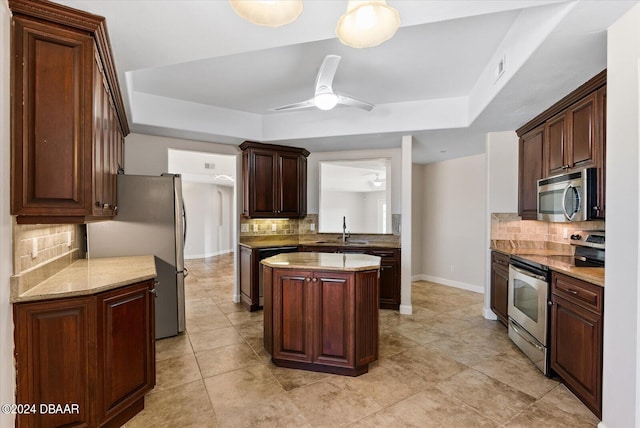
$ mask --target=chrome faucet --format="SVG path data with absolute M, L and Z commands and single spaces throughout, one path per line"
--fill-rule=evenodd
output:
M 343 216 L 343 225 L 342 242 L 345 243 L 350 236 L 349 232 L 348 234 L 347 231 L 346 220 L 346 216 Z

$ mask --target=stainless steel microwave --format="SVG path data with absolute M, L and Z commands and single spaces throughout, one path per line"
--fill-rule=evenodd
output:
M 586 168 L 573 172 L 538 180 L 537 219 L 543 221 L 558 222 L 585 221 L 595 219 L 597 215 L 597 168 Z

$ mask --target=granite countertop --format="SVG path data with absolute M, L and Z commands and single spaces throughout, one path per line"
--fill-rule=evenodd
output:
M 552 270 L 599 286 L 604 287 L 605 267 L 578 267 L 563 261 L 557 260 L 549 256 L 560 255 L 572 255 L 565 253 L 559 253 L 558 251 L 546 249 L 536 249 L 516 248 L 512 249 L 496 248 L 492 248 L 493 251 L 497 251 L 506 255 L 517 255 L 521 257 L 543 265 L 547 266 Z
M 90 295 L 157 277 L 154 255 L 147 256 L 116 257 L 108 258 L 80 259 L 50 277 L 27 290 L 20 290 L 20 275 L 13 276 L 11 286 L 11 302 L 15 303 L 28 301 L 45 300 L 67 297 Z
M 301 269 L 341 271 L 362 271 L 380 268 L 380 257 L 361 254 L 318 253 L 314 252 L 295 252 L 293 253 L 285 253 L 263 259 L 261 263 L 272 268 Z
M 320 238 L 316 240 L 305 241 L 293 238 L 291 239 L 248 239 L 239 243 L 239 245 L 248 248 L 255 249 L 270 248 L 288 246 L 310 246 L 329 247 L 360 248 L 400 248 L 400 243 L 381 240 L 362 240 L 355 238 L 350 241 L 348 240 L 346 246 L 341 240 L 327 239 Z

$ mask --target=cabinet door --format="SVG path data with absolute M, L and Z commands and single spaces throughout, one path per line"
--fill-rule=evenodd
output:
M 274 270 L 272 288 L 273 298 L 273 358 L 281 358 L 285 360 L 303 362 L 312 362 L 313 337 L 311 308 L 313 308 L 311 278 L 309 272 L 292 270 Z
M 249 164 L 249 215 L 252 217 L 273 217 L 277 210 L 276 200 L 277 190 L 277 154 L 269 150 L 252 149 L 249 154 L 248 160 Z
M 379 330 L 378 325 L 379 321 L 378 300 L 379 302 L 378 292 L 380 279 L 377 270 L 365 272 L 357 272 L 355 286 L 355 333 L 355 363 L 356 367 L 360 367 L 368 363 L 378 359 L 379 347 Z
M 381 257 L 379 289 L 379 308 L 386 309 L 398 310 L 400 303 L 400 250 L 394 249 L 370 249 L 365 253 Z
M 600 150 L 599 158 L 600 166 L 598 169 L 598 189 L 596 215 L 600 218 L 606 218 L 606 131 L 606 109 L 606 102 L 607 98 L 606 93 L 606 86 L 598 91 L 597 111 L 599 127 L 598 128 L 598 143 Z
M 94 65 L 94 99 L 93 103 L 94 115 L 94 131 L 93 148 L 94 170 L 93 174 L 94 180 L 93 214 L 97 216 L 101 216 L 104 197 L 104 163 L 103 156 L 104 134 L 103 130 L 104 122 L 104 115 L 103 113 L 105 92 L 103 82 L 99 56 L 96 54 Z
M 259 275 L 256 270 L 260 267 L 259 263 L 257 259 L 257 254 L 250 248 L 239 246 L 240 256 L 240 277 L 239 277 L 241 296 L 241 304 L 251 311 L 257 310 L 259 307 Z
M 553 302 L 551 325 L 551 367 L 564 380 L 567 385 L 598 417 L 601 417 L 602 371 L 602 316 L 587 310 L 555 295 L 551 298 Z
M 501 322 L 506 326 L 508 318 L 507 308 L 508 306 L 508 285 L 509 281 L 508 264 L 508 258 L 493 254 L 492 259 L 491 284 L 491 308 Z
M 12 155 L 12 200 L 11 213 L 15 215 L 92 215 L 92 143 L 93 133 L 91 124 L 94 62 L 93 49 L 93 38 L 85 33 L 72 31 L 23 18 L 15 15 L 13 21 L 12 48 L 13 60 L 12 133 L 13 146 Z
M 134 402 L 143 398 L 145 393 L 151 390 L 155 383 L 155 336 L 153 316 L 155 302 L 151 290 L 154 281 L 148 281 L 102 294 L 98 299 L 98 389 L 99 417 L 103 422 L 115 417 Z
M 91 386 L 95 381 L 95 369 L 91 363 L 95 358 L 95 349 L 92 341 L 95 336 L 95 305 L 93 300 L 88 298 L 71 299 L 34 303 L 20 303 L 14 305 L 16 367 L 17 371 L 17 380 L 16 403 L 58 403 L 62 404 L 73 403 L 78 405 L 78 413 L 58 414 L 41 414 L 38 406 L 35 414 L 17 415 L 17 426 L 95 426 L 92 422 L 95 418 L 95 398 Z
M 543 125 L 525 134 L 520 138 L 519 145 L 519 183 L 518 214 L 524 219 L 537 219 L 537 180 L 543 178 L 543 150 L 545 130 Z
M 567 116 L 565 112 L 562 113 L 550 119 L 545 123 L 544 138 L 544 155 L 545 167 L 543 172 L 544 176 L 550 176 L 563 173 L 569 167 L 568 162 L 567 150 L 568 146 L 568 131 Z
M 278 206 L 276 212 L 277 216 L 292 217 L 299 217 L 301 202 L 300 185 L 301 187 L 301 173 L 300 156 L 294 153 L 278 153 L 278 180 L 277 193 Z
M 313 329 L 314 341 L 312 361 L 319 363 L 335 366 L 354 367 L 354 360 L 355 316 L 354 312 L 355 302 L 355 291 L 353 277 L 353 273 L 323 272 L 315 272 L 311 282 L 313 290 L 313 307 L 316 311 L 313 316 Z
M 575 169 L 598 166 L 597 158 L 598 154 L 598 148 L 596 131 L 597 113 L 597 92 L 578 102 L 569 108 L 567 112 L 569 129 L 569 149 L 567 158 L 569 168 Z

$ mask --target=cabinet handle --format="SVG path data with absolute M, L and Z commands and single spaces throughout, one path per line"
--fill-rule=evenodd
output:
M 578 295 L 579 293 L 580 292 L 572 289 L 567 289 L 564 291 L 566 291 L 571 294 L 574 295 Z
M 312 280 L 313 282 L 317 282 L 317 278 L 314 277 Z
M 307 277 L 306 280 L 306 282 L 310 282 L 311 280 L 312 279 Z
M 154 295 L 157 299 L 158 296 L 156 288 L 154 288 L 149 290 L 149 293 Z

